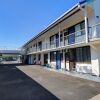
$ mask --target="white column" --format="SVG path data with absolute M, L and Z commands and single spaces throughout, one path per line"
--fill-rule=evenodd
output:
M 36 64 L 38 64 L 38 54 L 36 54 Z
M 63 34 L 63 47 L 64 45 L 64 32 Z
M 86 39 L 86 43 L 88 43 L 88 22 L 87 18 L 88 20 L 87 16 L 87 12 L 85 10 L 84 13 L 84 17 L 85 23 L 85 27 Z
M 45 37 L 45 49 L 47 49 L 47 41 Z
M 35 43 L 37 44 L 36 51 L 38 51 L 38 41 Z
M 50 64 L 50 51 L 48 54 L 48 64 Z
M 44 65 L 44 55 L 45 54 L 41 53 L 41 65 Z
M 85 26 L 86 39 L 86 43 L 88 43 L 88 22 L 87 18 L 88 20 L 87 13 L 87 12 L 85 8 L 83 8 L 79 3 L 78 7 L 82 10 L 84 14 Z
M 59 27 L 59 48 L 61 46 L 60 41 L 60 24 Z

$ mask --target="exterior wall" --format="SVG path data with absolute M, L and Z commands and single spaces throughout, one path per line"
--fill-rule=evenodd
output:
M 61 69 L 65 69 L 65 52 L 63 50 L 63 60 L 61 62 Z
M 95 0 L 94 3 L 93 7 L 94 5 L 95 16 L 95 21 L 96 23 L 100 22 L 100 7 L 99 9 L 100 4 L 100 0 Z
M 92 27 L 92 30 L 90 28 L 90 33 L 92 36 L 90 37 L 95 38 L 96 38 L 100 37 L 100 34 L 97 33 L 100 32 L 100 24 L 99 27 L 93 27 L 95 25 L 99 23 L 100 23 L 100 9 L 99 8 L 100 0 L 94 0 L 94 1 L 92 4 L 91 2 L 89 6 L 91 7 L 92 11 L 89 12 L 89 17 L 88 15 L 89 19 L 88 17 L 89 25 L 89 27 Z M 92 35 L 91 33 L 92 32 Z
M 70 70 L 69 67 L 69 61 L 67 61 L 66 64 L 66 70 L 69 71 Z
M 99 46 L 91 46 L 91 52 L 92 66 L 92 73 L 95 75 L 99 76 L 100 74 L 100 43 Z
M 41 53 L 41 65 L 44 65 L 44 55 L 45 54 Z
M 56 69 L 56 61 L 52 62 L 50 62 L 51 68 Z
M 38 54 L 36 54 L 36 64 L 38 64 Z
M 92 65 L 91 64 L 83 63 L 76 63 L 76 71 L 79 72 L 92 74 Z

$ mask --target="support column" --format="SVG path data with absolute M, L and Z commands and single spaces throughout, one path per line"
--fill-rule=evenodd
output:
M 63 47 L 64 45 L 64 32 L 63 34 Z
M 45 49 L 47 49 L 47 41 L 45 37 Z
M 48 64 L 50 64 L 50 51 L 48 54 Z
M 84 10 L 84 14 L 85 26 L 86 38 L 86 43 L 88 43 L 88 21 L 87 18 L 88 20 L 87 16 L 87 12 L 85 11 Z
M 60 41 L 60 24 L 59 27 L 59 48 L 61 46 Z
M 86 43 L 88 43 L 88 20 L 87 13 L 86 9 L 81 6 L 81 4 L 79 4 L 78 7 L 82 10 L 84 14 L 85 26 L 86 39 Z
M 45 54 L 41 53 L 41 65 L 44 65 L 44 55 Z
M 38 64 L 38 54 L 36 54 L 36 64 Z

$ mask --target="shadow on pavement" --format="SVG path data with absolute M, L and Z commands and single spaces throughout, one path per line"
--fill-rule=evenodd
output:
M 16 65 L 0 65 L 0 100 L 59 100 L 59 99 L 43 87 L 35 81 L 22 72 L 18 69 L 17 70 Z

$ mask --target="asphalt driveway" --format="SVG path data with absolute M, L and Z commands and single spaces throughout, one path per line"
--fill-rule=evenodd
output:
M 70 76 L 58 73 L 46 70 L 43 68 L 39 66 L 35 66 L 31 65 L 32 66 L 25 66 L 8 65 L 4 66 L 0 66 L 0 100 L 60 100 L 88 100 L 97 95 L 100 94 L 100 83 L 97 83 L 95 82 L 82 79 Z
M 0 66 L 0 100 L 58 100 L 58 98 L 51 93 L 46 89 L 43 87 L 38 83 L 34 80 L 32 79 L 17 68 L 16 67 L 15 65 L 7 65 L 3 66 Z
M 33 65 L 31 66 L 22 66 L 18 67 L 19 69 L 29 76 L 34 80 L 40 84 L 48 90 L 58 98 L 61 100 L 88 100 L 97 95 L 100 94 L 100 83 L 98 83 L 91 81 L 86 80 L 74 77 L 63 74 L 62 74 L 55 72 L 47 70 L 42 67 L 38 66 L 33 66 Z

